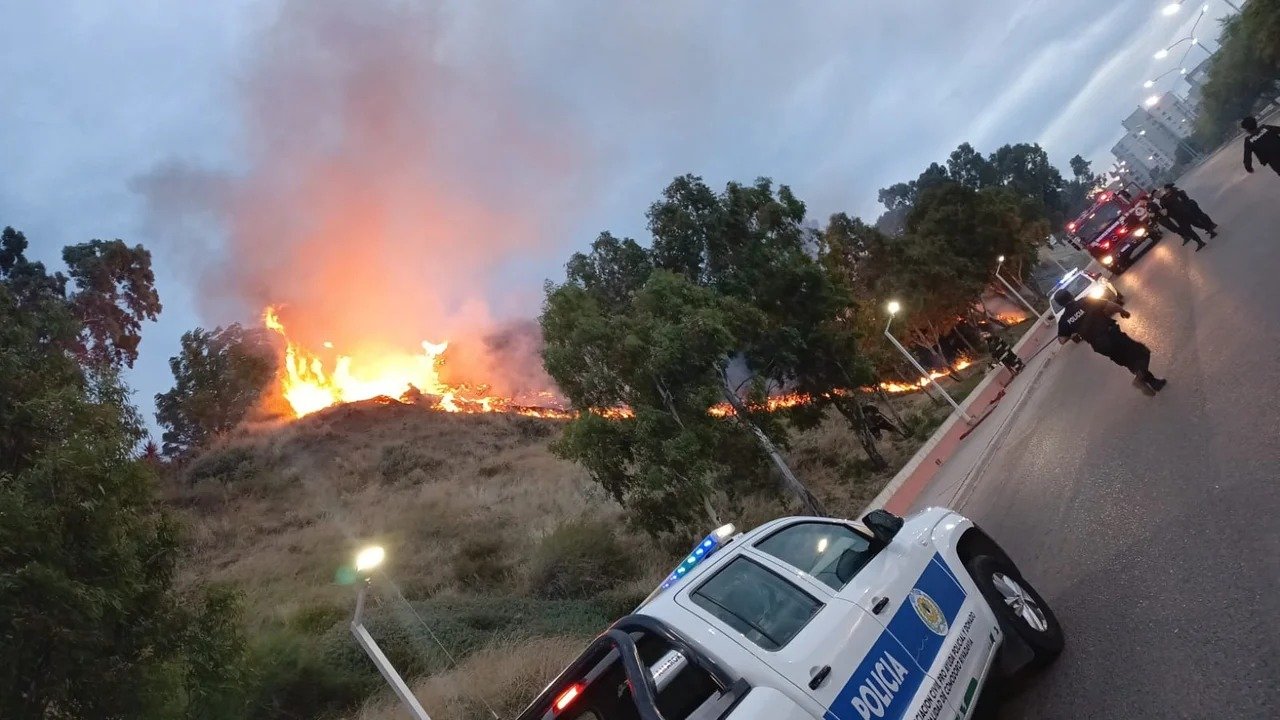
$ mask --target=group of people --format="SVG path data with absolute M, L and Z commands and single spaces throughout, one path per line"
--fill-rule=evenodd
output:
M 1163 187 L 1156 190 L 1151 197 L 1144 199 L 1140 204 L 1145 212 L 1153 215 L 1156 222 L 1167 230 L 1175 233 L 1183 238 L 1183 244 L 1194 241 L 1197 245 L 1196 252 L 1206 247 L 1206 243 L 1197 232 L 1197 228 L 1207 231 L 1210 238 L 1217 238 L 1217 224 L 1203 210 L 1198 203 L 1183 190 L 1172 183 L 1166 183 Z

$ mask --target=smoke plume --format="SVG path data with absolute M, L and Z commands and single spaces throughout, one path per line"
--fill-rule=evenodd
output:
M 239 85 L 242 125 L 236 170 L 223 172 L 172 161 L 135 183 L 147 201 L 152 225 L 172 252 L 189 251 L 203 319 L 212 324 L 256 317 L 266 305 L 277 305 L 292 337 L 313 348 L 330 341 L 343 351 L 365 354 L 413 351 L 422 340 L 451 342 L 446 366 L 450 381 L 491 383 L 498 391 L 533 385 L 550 386 L 536 357 L 537 331 L 492 317 L 487 299 L 502 291 L 497 271 L 565 246 L 555 219 L 568 216 L 587 165 L 565 116 L 518 76 L 519 63 L 458 58 L 475 52 L 450 34 L 456 19 L 447 9 L 390 0 L 301 0 L 284 2 L 277 20 L 261 34 Z M 542 278 L 530 277 L 527 284 L 537 289 Z M 480 55 L 501 58 L 499 48 Z

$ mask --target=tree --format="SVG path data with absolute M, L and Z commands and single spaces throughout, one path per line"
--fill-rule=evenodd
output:
M 221 690 L 202 697 L 194 682 L 214 688 L 221 679 L 236 684 L 226 664 L 238 645 L 234 604 L 183 598 L 174 591 L 173 573 L 178 556 L 175 524 L 155 505 L 153 477 L 134 453 L 145 432 L 112 366 L 82 365 L 76 351 L 86 330 L 61 279 L 21 256 L 26 242 L 17 231 L 5 230 L 0 258 L 0 428 L 0 602 L 0 718 L 91 717 L 95 718 L 236 717 L 235 703 Z M 214 646 L 228 650 L 220 658 L 210 652 Z
M 712 502 L 717 496 L 732 498 L 762 483 L 767 474 L 765 459 L 754 443 L 732 425 L 707 413 L 722 398 L 724 373 L 735 342 L 736 327 L 749 320 L 750 312 L 675 273 L 657 269 L 633 292 L 623 294 L 621 286 L 604 295 L 630 295 L 627 304 L 610 307 L 601 302 L 599 289 L 589 290 L 575 280 L 549 288 L 541 322 L 546 342 L 543 350 L 546 369 L 581 414 L 569 422 L 562 437 L 552 447 L 559 456 L 581 463 L 598 483 L 620 503 L 638 526 L 655 533 L 699 525 L 698 518 L 720 520 Z M 609 419 L 604 411 L 625 404 L 633 416 Z
M 1280 10 L 1280 0 L 1256 0 L 1247 4 L 1240 13 L 1225 19 L 1219 40 L 1220 48 L 1211 61 L 1202 93 L 1201 111 L 1197 120 L 1195 139 L 1200 146 L 1208 148 L 1216 146 L 1238 132 L 1238 123 L 1244 117 L 1253 113 L 1260 99 L 1280 95 Z
M 960 145 L 950 155 L 947 162 L 947 174 L 950 179 L 971 189 L 978 190 L 995 184 L 997 180 L 995 167 L 979 152 L 972 147 L 969 143 L 965 142 Z
M 77 337 L 63 341 L 85 362 L 109 368 L 123 365 L 131 367 L 137 356 L 142 320 L 155 320 L 162 308 L 155 288 L 149 253 L 140 245 L 130 248 L 119 240 L 108 241 L 96 240 L 64 248 L 62 253 L 69 275 L 61 273 L 48 274 L 42 263 L 27 260 L 25 253 L 28 243 L 24 235 L 7 226 L 0 237 L 0 270 L 6 273 L 11 289 L 20 305 L 44 293 L 51 293 L 66 300 L 80 328 Z M 74 283 L 75 292 L 67 293 L 68 279 Z
M 211 437 L 227 432 L 236 426 L 259 401 L 262 393 L 273 377 L 276 369 L 274 355 L 265 341 L 244 330 L 240 325 L 234 324 L 226 328 L 218 327 L 211 332 L 198 328 L 182 335 L 180 353 L 170 359 L 169 364 L 175 380 L 173 389 L 155 396 L 157 422 L 166 429 L 162 436 L 164 455 L 171 457 L 181 457 L 204 445 Z
M 835 390 L 853 390 L 869 378 L 858 358 L 856 334 L 844 332 L 837 318 L 853 303 L 848 286 L 834 282 L 815 259 L 821 240 L 805 227 L 805 206 L 784 184 L 775 191 L 770 180 L 761 177 L 751 186 L 730 183 L 719 196 L 694 176 L 677 178 L 649 210 L 655 266 L 676 271 L 756 311 L 763 322 L 748 327 L 748 333 L 739 337 L 738 351 L 753 376 L 740 383 L 744 386 L 755 383 L 759 392 L 799 390 L 812 396 L 807 409 L 816 413 L 833 406 L 850 422 L 874 468 L 886 466 L 857 404 L 846 403 Z M 946 170 L 935 164 L 923 173 L 915 186 L 933 187 Z M 831 364 L 823 369 L 814 365 L 820 360 Z M 790 471 L 778 463 L 784 475 Z
M 997 184 L 1009 188 L 1020 196 L 1034 200 L 1043 208 L 1043 212 L 1055 227 L 1066 219 L 1061 197 L 1064 186 L 1064 180 L 1057 168 L 1052 165 L 1046 152 L 1037 144 L 1020 143 L 999 147 L 989 159 L 996 172 Z

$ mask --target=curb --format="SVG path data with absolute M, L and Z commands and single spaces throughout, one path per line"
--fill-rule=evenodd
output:
M 863 514 L 873 509 L 884 508 L 901 515 L 924 490 L 937 472 L 954 453 L 957 447 L 994 409 L 997 403 L 1006 396 L 1006 387 L 1015 379 L 1004 366 L 988 373 L 961 405 L 961 409 L 978 418 L 972 426 L 962 421 L 958 413 L 952 412 L 942 424 L 883 488 L 864 510 Z M 1053 326 L 1043 324 L 1047 313 L 1038 318 L 1013 347 L 1015 351 L 1026 346 L 1034 336 Z M 991 393 L 991 385 L 1001 378 L 1008 378 L 995 393 Z M 1024 398 L 1043 369 L 1043 365 L 1023 392 Z M 969 412 L 981 402 L 987 404 L 980 413 Z M 952 446 L 939 452 L 937 447 L 946 441 Z M 961 428 L 960 432 L 955 432 L 958 424 Z

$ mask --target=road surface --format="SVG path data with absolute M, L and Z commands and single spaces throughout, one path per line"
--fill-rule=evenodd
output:
M 1135 316 L 1121 325 L 1153 349 L 1152 370 L 1170 381 L 1162 394 L 1150 399 L 1132 387 L 1130 374 L 1081 344 L 1064 347 L 1044 368 L 985 466 L 953 493 L 955 506 L 990 529 L 1052 604 L 1067 630 L 1068 646 L 1061 659 L 996 712 L 1000 720 L 1068 718 L 1280 718 L 1280 177 L 1266 169 L 1247 176 L 1237 142 L 1179 182 L 1221 226 L 1221 235 L 1199 254 L 1170 235 L 1118 281 Z M 939 477 L 937 484 L 957 487 L 956 478 Z

